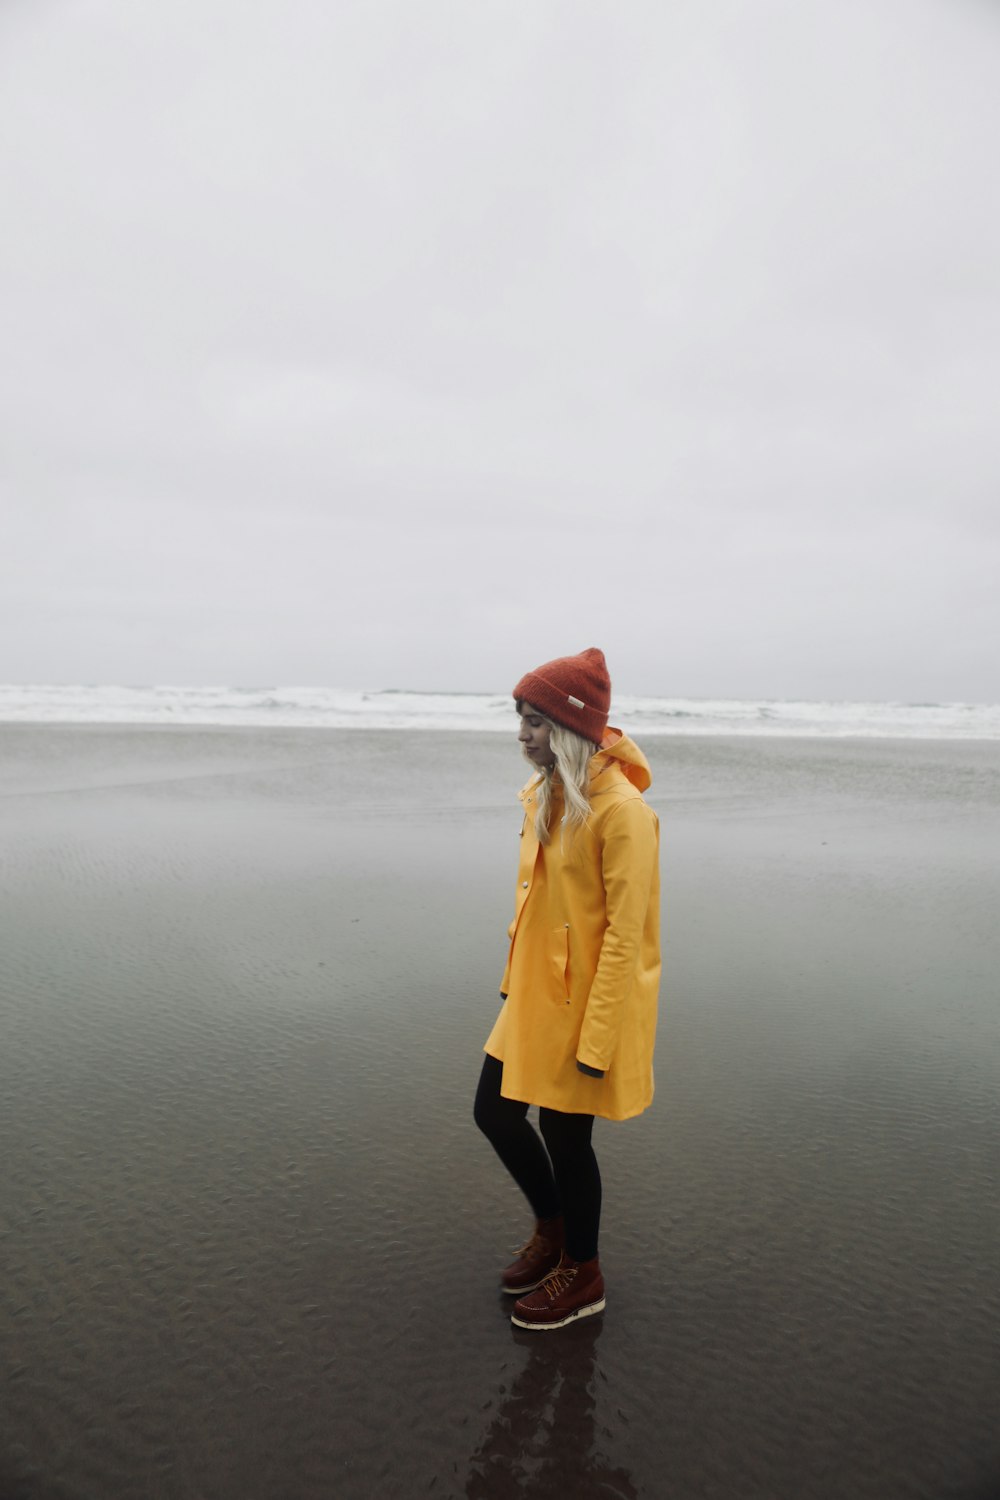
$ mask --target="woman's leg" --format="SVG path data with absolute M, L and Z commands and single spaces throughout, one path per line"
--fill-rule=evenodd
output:
M 501 1097 L 502 1063 L 486 1054 L 475 1099 L 474 1120 L 490 1141 L 501 1160 L 527 1198 L 538 1220 L 545 1221 L 557 1217 L 561 1212 L 559 1195 L 548 1155 L 537 1133 L 527 1121 L 528 1105 Z
M 575 1261 L 589 1261 L 597 1256 L 602 1192 L 600 1172 L 591 1141 L 594 1116 L 564 1113 L 541 1108 L 539 1117 L 542 1134 L 553 1168 L 555 1181 L 565 1220 L 565 1241 L 567 1254 Z

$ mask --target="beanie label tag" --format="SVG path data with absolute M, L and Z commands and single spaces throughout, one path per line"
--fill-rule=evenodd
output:
M 578 709 L 584 709 L 585 705 L 582 701 L 572 695 L 568 695 L 567 700 L 569 704 Z

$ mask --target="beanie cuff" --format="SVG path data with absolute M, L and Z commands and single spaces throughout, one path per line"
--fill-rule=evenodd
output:
M 526 701 L 556 723 L 575 732 L 593 744 L 600 744 L 607 726 L 608 714 L 604 710 L 586 703 L 580 698 L 549 682 L 536 672 L 528 672 L 518 683 L 512 693 L 516 701 Z

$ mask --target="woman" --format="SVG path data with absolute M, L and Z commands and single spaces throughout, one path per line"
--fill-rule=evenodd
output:
M 607 727 L 611 683 L 602 651 L 592 649 L 549 662 L 522 678 L 513 693 L 520 719 L 519 742 L 535 773 L 519 795 L 524 808 L 516 901 L 507 965 L 500 987 L 503 1006 L 489 1039 L 475 1104 L 475 1119 L 524 1193 L 536 1217 L 535 1231 L 501 1275 L 502 1291 L 515 1296 L 512 1323 L 529 1329 L 554 1329 L 605 1309 L 605 1293 L 598 1255 L 602 1181 L 590 1138 L 595 1117 L 622 1120 L 643 1112 L 653 1097 L 652 1063 L 660 966 L 659 935 L 658 821 L 640 795 L 652 781 L 645 757 L 621 731 Z M 528 1105 L 538 1105 L 541 1140 L 527 1120 Z

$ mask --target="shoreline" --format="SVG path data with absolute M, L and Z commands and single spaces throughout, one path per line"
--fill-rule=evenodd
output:
M 169 734 L 200 731 L 269 734 L 357 735 L 364 734 L 421 736 L 431 734 L 467 737 L 501 738 L 517 733 L 513 727 L 466 725 L 455 726 L 418 723 L 403 725 L 374 724 L 334 725 L 212 721 L 172 722 L 106 719 L 0 719 L 0 732 L 53 730 L 58 731 L 149 731 Z M 736 741 L 741 743 L 784 742 L 859 743 L 989 745 L 1000 746 L 1000 733 L 994 736 L 953 734 L 817 731 L 755 729 L 743 732 L 734 730 L 682 730 L 635 726 L 623 715 L 619 728 L 639 742 Z

